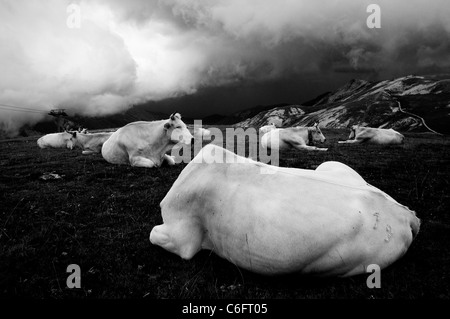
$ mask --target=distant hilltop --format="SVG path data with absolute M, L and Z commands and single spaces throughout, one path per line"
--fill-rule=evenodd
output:
M 280 126 L 303 126 L 310 125 L 316 122 L 320 122 L 321 127 L 336 128 L 345 128 L 355 124 L 374 127 L 391 128 L 401 131 L 434 131 L 445 134 L 450 134 L 450 76 L 419 76 L 409 75 L 398 79 L 372 82 L 355 79 L 333 92 L 327 92 L 312 100 L 298 105 L 286 105 L 269 107 L 247 118 L 239 120 L 234 127 L 257 127 L 274 122 Z M 240 117 L 237 112 L 234 117 Z

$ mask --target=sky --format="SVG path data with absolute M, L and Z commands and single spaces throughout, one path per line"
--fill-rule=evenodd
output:
M 226 114 L 257 105 L 284 103 L 300 104 L 322 93 L 336 89 L 351 79 L 380 80 L 412 74 L 450 73 L 450 2 L 446 0 L 320 0 L 153 0 L 77 0 L 0 0 L 0 130 L 13 134 L 24 124 L 33 124 L 49 117 L 46 113 L 53 108 L 65 108 L 70 115 L 97 116 L 122 112 L 134 105 L 147 103 L 153 110 L 168 113 L 177 111 L 188 117 L 200 117 L 215 113 Z M 373 12 L 366 12 L 371 3 L 380 7 L 380 28 L 369 28 L 366 21 Z

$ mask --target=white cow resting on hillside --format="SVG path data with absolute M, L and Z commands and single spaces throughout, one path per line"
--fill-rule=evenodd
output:
M 317 141 L 323 143 L 326 139 L 318 126 L 317 122 L 313 127 L 296 127 L 273 129 L 263 135 L 261 139 L 261 146 L 264 148 L 268 148 L 274 150 L 286 150 L 294 148 L 300 150 L 312 150 L 327 151 L 327 148 L 320 148 L 310 145 Z
M 353 125 L 351 128 L 351 132 L 347 141 L 337 141 L 341 144 L 363 143 L 367 143 L 384 145 L 393 144 L 400 144 L 404 143 L 405 137 L 400 133 L 392 129 L 385 129 L 365 127 L 361 127 L 357 125 Z
M 39 138 L 37 141 L 38 146 L 43 149 L 46 148 L 67 148 L 72 149 L 74 145 L 73 140 L 73 134 L 68 132 L 61 132 L 59 133 L 55 133 L 47 134 Z
M 210 130 L 199 127 L 194 127 L 193 133 L 194 133 L 193 135 L 195 139 L 210 140 L 211 138 L 211 132 Z
M 102 151 L 103 158 L 110 163 L 115 164 L 130 164 L 131 166 L 146 167 L 159 167 L 165 159 L 171 166 L 175 164 L 174 158 L 166 153 L 169 151 L 178 143 L 190 144 L 192 137 L 183 120 L 182 122 L 180 113 L 175 113 L 170 116 L 168 120 L 164 120 L 148 122 L 141 121 L 128 124 L 114 132 L 108 140 L 103 144 Z
M 260 136 L 261 136 L 270 131 L 277 128 L 275 124 L 274 123 L 270 123 L 269 125 L 262 126 L 259 130 L 259 132 Z
M 415 213 L 399 203 L 382 191 L 368 184 L 361 176 L 348 166 L 337 162 L 325 162 L 314 170 L 275 167 L 243 158 L 238 162 L 237 155 L 210 143 L 186 166 L 160 204 L 164 223 L 154 227 L 150 234 L 150 242 L 189 260 L 201 249 L 210 250 L 240 267 L 260 274 L 273 275 L 295 272 L 325 276 L 348 276 L 366 273 L 367 265 L 376 264 L 382 269 L 393 263 L 405 253 L 419 230 L 420 222 Z M 233 163 L 217 163 L 218 154 L 222 154 L 223 161 L 234 157 Z M 261 167 L 272 170 L 274 174 L 261 174 Z
M 86 155 L 96 153 L 100 153 L 103 145 L 105 141 L 109 139 L 113 132 L 97 133 L 90 133 L 86 134 L 77 132 L 73 132 L 73 138 L 74 146 L 78 147 L 82 149 L 82 154 Z
M 295 272 L 325 276 L 348 276 L 366 273 L 367 265 L 376 264 L 382 269 L 390 265 L 404 254 L 419 231 L 420 221 L 413 212 L 382 191 L 370 185 L 350 167 L 337 162 L 325 162 L 314 170 L 275 167 L 243 158 L 238 164 L 237 155 L 210 143 L 203 148 L 191 162 L 186 166 L 160 204 L 164 224 L 153 227 L 150 236 L 150 242 L 189 260 L 201 249 L 208 249 L 240 267 L 260 274 L 273 275 Z M 217 154 L 222 154 L 224 160 L 234 158 L 234 163 L 217 163 Z M 273 174 L 261 174 L 261 167 L 273 170 Z

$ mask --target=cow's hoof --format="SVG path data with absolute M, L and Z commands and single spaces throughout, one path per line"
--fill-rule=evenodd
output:
M 175 157 L 173 156 L 169 156 L 168 154 L 167 159 L 167 161 L 168 165 L 173 166 L 176 164 L 175 159 Z

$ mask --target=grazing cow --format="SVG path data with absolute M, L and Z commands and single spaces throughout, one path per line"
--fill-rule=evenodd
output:
M 105 141 L 109 139 L 109 138 L 114 132 L 98 133 L 86 134 L 77 132 L 73 132 L 73 138 L 74 146 L 78 147 L 82 149 L 82 154 L 86 155 L 96 153 L 100 153 L 103 145 Z
M 53 133 L 45 135 L 39 138 L 37 141 L 38 146 L 43 149 L 44 148 L 67 148 L 72 149 L 74 145 L 73 140 L 73 134 L 68 132 L 63 132 L 59 133 Z
M 367 143 L 384 145 L 393 144 L 404 144 L 404 136 L 398 132 L 392 129 L 385 129 L 365 127 L 361 127 L 357 125 L 353 125 L 348 140 L 344 141 L 337 141 L 342 144 L 355 143 Z
M 270 131 L 276 129 L 276 125 L 273 123 L 268 124 L 270 125 L 262 126 L 259 130 L 259 132 L 260 136 L 261 136 Z
M 413 212 L 382 191 L 370 185 L 351 168 L 338 162 L 326 162 L 318 166 L 316 170 L 276 167 L 243 158 L 238 164 L 237 155 L 210 143 L 202 149 L 193 160 L 186 166 L 160 204 L 163 224 L 154 227 L 149 235 L 151 243 L 162 247 L 186 260 L 190 259 L 201 249 L 211 250 L 221 257 L 244 269 L 266 275 L 276 275 L 296 272 L 321 276 L 350 276 L 365 273 L 367 265 L 376 264 L 382 269 L 393 263 L 405 253 L 420 229 L 420 221 Z M 217 154 L 229 160 L 234 158 L 233 163 L 217 163 Z M 274 174 L 261 174 L 261 167 L 272 170 Z
M 292 148 L 300 150 L 312 150 L 327 151 L 327 148 L 320 148 L 313 146 L 309 146 L 314 142 L 319 142 L 323 143 L 326 139 L 318 126 L 318 122 L 312 127 L 293 127 L 282 129 L 273 129 L 262 136 L 261 141 L 261 146 L 264 148 L 269 148 L 273 150 L 284 150 Z
M 103 158 L 110 163 L 115 164 L 128 164 L 139 167 L 159 167 L 165 159 L 170 166 L 175 164 L 174 157 L 166 154 L 169 151 L 178 143 L 190 144 L 192 137 L 184 122 L 182 121 L 179 113 L 175 113 L 170 116 L 168 120 L 153 121 L 149 122 L 142 121 L 130 123 L 114 132 L 108 140 L 103 144 L 102 151 Z
M 207 129 L 194 127 L 194 133 L 193 135 L 195 139 L 200 139 L 207 140 L 211 139 L 211 134 L 210 130 Z

